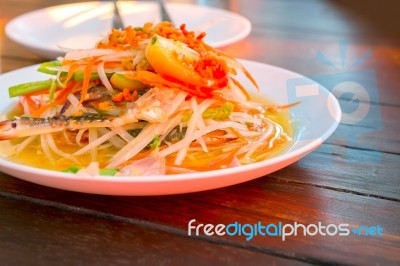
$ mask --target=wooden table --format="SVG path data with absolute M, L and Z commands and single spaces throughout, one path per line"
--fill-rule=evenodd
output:
M 223 49 L 233 56 L 275 65 L 313 77 L 342 82 L 340 74 L 355 71 L 363 76 L 363 87 L 377 91 L 379 97 L 372 97 L 368 105 L 376 111 L 355 124 L 342 123 L 334 134 L 317 150 L 296 164 L 274 173 L 240 185 L 203 192 L 172 196 L 132 197 L 93 195 L 59 190 L 29 183 L 0 172 L 0 265 L 130 265 L 134 264 L 159 265 L 243 265 L 304 265 L 309 264 L 332 265 L 400 265 L 400 126 L 399 122 L 400 108 L 400 30 L 398 20 L 399 4 L 397 0 L 380 3 L 373 1 L 333 1 L 311 0 L 286 1 L 266 0 L 197 0 L 198 4 L 222 8 L 240 13 L 251 20 L 253 28 L 248 38 Z M 243 224 L 249 223 L 318 224 L 349 224 L 350 228 L 380 226 L 384 236 L 360 236 L 353 234 L 346 236 L 292 236 L 283 241 L 280 237 L 258 236 L 247 242 L 245 236 L 188 236 L 188 222 L 195 218 L 198 223 L 225 224 L 236 222 Z M 44 60 L 7 38 L 1 30 L 1 72 L 6 72 Z M 48 6 L 71 2 L 64 0 L 2 0 L 0 4 L 0 25 L 2 30 L 6 22 L 20 14 Z M 319 52 L 336 63 L 340 62 L 340 40 L 348 42 L 346 62 L 353 62 L 369 50 L 373 54 L 357 67 L 332 67 L 317 59 Z M 351 115 L 352 110 L 346 110 L 350 101 L 341 97 L 341 104 L 345 112 Z M 371 79 L 365 79 L 365 73 L 369 73 Z

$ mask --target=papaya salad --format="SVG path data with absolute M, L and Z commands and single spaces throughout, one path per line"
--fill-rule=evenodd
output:
M 9 88 L 9 97 L 18 97 L 18 103 L 0 123 L 0 141 L 8 142 L 5 154 L 11 160 L 38 167 L 78 174 L 131 176 L 176 174 L 215 170 L 258 162 L 270 157 L 275 151 L 283 149 L 292 141 L 288 117 L 281 116 L 288 106 L 278 106 L 256 98 L 238 80 L 237 76 L 242 75 L 258 90 L 257 83 L 239 61 L 207 45 L 204 40 L 205 34 L 187 30 L 184 24 L 176 29 L 170 21 L 156 24 L 148 23 L 141 27 L 127 27 L 122 30 L 113 29 L 105 39 L 99 41 L 93 49 L 67 51 L 65 56 L 40 64 L 38 71 L 49 75 L 49 79 L 16 85 Z

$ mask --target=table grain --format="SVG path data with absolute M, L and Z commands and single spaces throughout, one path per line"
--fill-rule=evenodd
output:
M 171 0 L 226 9 L 246 16 L 252 22 L 252 31 L 246 39 L 223 48 L 224 52 L 236 57 L 274 65 L 308 76 L 334 75 L 355 70 L 365 73 L 372 73 L 378 94 L 369 104 L 380 114 L 367 117 L 358 124 L 341 123 L 336 132 L 318 149 L 297 163 L 271 174 L 246 183 L 209 191 L 171 196 L 137 197 L 95 195 L 59 190 L 26 182 L 0 172 L 0 265 L 7 265 L 205 265 L 400 265 L 400 121 L 400 29 L 398 21 L 400 2 L 396 0 L 381 1 L 275 0 Z M 188 236 L 187 227 L 191 218 L 200 223 L 228 224 L 236 221 L 240 223 L 300 223 L 349 224 L 353 227 L 380 225 L 383 229 L 383 236 L 355 236 L 342 237 L 304 236 L 290 237 L 284 241 L 277 237 L 255 237 L 249 242 L 244 237 Z M 4 73 L 45 60 L 4 36 L 4 25 L 16 16 L 39 8 L 72 2 L 63 0 L 1 0 L 0 5 L 0 72 Z M 356 60 L 368 51 L 372 55 L 355 69 L 335 68 L 316 59 L 318 54 L 324 54 L 328 58 L 340 60 L 340 47 L 347 43 L 346 61 Z M 341 105 L 345 107 L 350 99 L 340 98 Z

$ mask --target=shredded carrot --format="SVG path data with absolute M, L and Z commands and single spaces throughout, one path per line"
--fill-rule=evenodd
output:
M 176 88 L 187 92 L 194 96 L 203 97 L 201 98 L 208 97 L 208 94 L 205 93 L 200 90 L 179 84 L 168 80 L 164 78 L 159 75 L 152 72 L 143 70 L 140 70 L 135 73 L 135 75 L 129 75 L 134 79 L 140 81 L 146 84 L 154 86 L 158 86 L 172 88 Z
M 55 100 L 49 103 L 38 108 L 31 113 L 33 117 L 40 117 L 42 113 L 46 111 L 55 106 L 64 104 L 66 101 L 68 96 L 73 90 L 77 82 L 73 81 L 72 81 L 68 83 L 68 84 L 64 89 L 59 92 Z
M 104 68 L 122 68 L 123 64 L 122 64 L 119 62 L 105 62 L 104 64 Z M 130 59 L 125 59 L 128 60 Z
M 235 79 L 236 78 L 231 77 L 232 82 L 237 86 L 244 95 L 246 98 L 246 100 L 250 100 L 251 98 L 251 96 L 248 91 L 244 88 L 240 82 Z
M 37 118 L 41 116 L 41 114 L 51 108 L 54 104 L 54 102 L 50 103 L 46 105 L 44 105 L 37 109 L 32 112 L 31 113 L 32 116 Z
M 209 146 L 219 145 L 228 141 L 228 139 L 224 138 L 207 138 L 207 136 L 205 136 L 206 140 L 206 145 Z M 202 145 L 198 142 L 192 142 L 190 145 L 190 147 L 198 147 Z
M 37 110 L 37 106 L 33 99 L 32 99 L 30 95 L 27 95 L 23 96 L 27 104 L 29 109 L 29 113 L 32 113 L 36 108 Z
M 64 99 L 66 100 L 68 96 L 75 88 L 75 87 L 79 87 L 81 84 L 81 82 L 71 81 L 67 86 L 67 87 L 60 91 L 55 100 L 56 101 L 61 101 L 61 103 Z
M 208 51 L 211 51 L 216 54 L 227 58 L 235 62 L 241 66 L 241 70 L 247 78 L 248 78 L 258 91 L 260 90 L 258 85 L 256 81 L 253 76 L 249 73 L 247 69 L 242 66 L 237 60 L 226 54 L 212 47 L 207 44 L 203 43 L 204 48 Z
M 213 91 L 212 94 L 214 99 L 215 99 L 219 101 L 224 102 L 228 101 L 232 103 L 236 106 L 239 104 L 237 101 L 233 101 L 232 99 L 228 99 L 224 98 L 223 94 L 217 91 Z
M 211 137 L 221 137 L 225 135 L 225 131 L 223 130 L 215 130 L 217 131 L 213 131 L 207 134 L 206 136 Z
M 64 88 L 70 79 L 71 79 L 75 72 L 78 68 L 79 67 L 78 63 L 72 63 L 70 67 L 69 68 L 68 73 L 65 79 Z
M 81 92 L 80 103 L 82 104 L 86 97 L 88 91 L 90 79 L 95 61 L 96 60 L 92 60 L 90 61 L 89 61 L 84 71 L 84 77 L 82 85 Z
M 64 66 L 72 63 L 76 61 L 72 60 L 69 60 L 63 59 L 62 62 L 63 67 Z
M 246 68 L 242 67 L 242 69 L 241 69 L 245 75 L 252 83 L 259 92 L 260 90 L 260 89 L 256 81 L 252 75 L 250 74 Z
M 296 106 L 302 102 L 299 101 L 298 101 L 285 105 L 281 105 L 265 106 L 265 107 L 267 111 L 276 112 L 283 110 L 281 109 L 286 109 L 291 108 L 295 106 Z

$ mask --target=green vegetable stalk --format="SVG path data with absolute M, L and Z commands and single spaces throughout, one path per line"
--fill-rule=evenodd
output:
M 226 102 L 228 103 L 226 103 L 220 107 L 214 108 L 209 108 L 204 111 L 202 115 L 203 119 L 207 119 L 220 120 L 228 118 L 232 112 L 234 107 L 232 103 Z M 182 117 L 182 122 L 188 122 L 192 116 L 192 112 L 188 112 Z
M 99 174 L 103 176 L 114 176 L 118 173 L 118 169 L 106 168 L 104 169 L 99 169 Z M 62 172 L 69 173 L 76 173 L 84 167 L 73 165 L 63 170 L 62 171 Z

